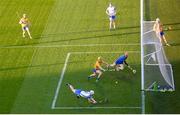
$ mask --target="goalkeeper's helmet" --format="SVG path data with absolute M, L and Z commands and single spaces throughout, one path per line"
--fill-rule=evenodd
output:
M 90 94 L 93 95 L 94 93 L 94 91 L 92 90 L 90 90 Z

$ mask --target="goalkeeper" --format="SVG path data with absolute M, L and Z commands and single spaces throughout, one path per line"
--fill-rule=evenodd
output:
M 107 63 L 104 61 L 103 61 L 101 57 L 98 57 L 98 58 L 94 66 L 93 73 L 93 75 L 92 73 L 89 77 L 88 75 L 88 80 L 94 77 L 96 77 L 97 74 L 98 76 L 96 80 L 96 82 L 98 82 L 104 70 L 105 72 L 105 70 L 106 69 L 102 68 L 102 64 L 104 64 L 108 65 L 108 63 Z
M 123 70 L 124 68 L 124 64 L 128 66 L 129 67 L 127 62 L 126 61 L 127 57 L 128 59 L 128 52 L 125 52 L 123 56 L 122 54 L 114 63 L 109 66 L 111 67 L 115 67 L 116 71 Z

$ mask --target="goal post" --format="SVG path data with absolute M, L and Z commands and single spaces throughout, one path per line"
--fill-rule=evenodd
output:
M 142 34 L 143 34 L 141 39 L 142 39 L 141 45 L 143 49 L 141 53 L 143 60 L 143 68 L 142 70 L 144 75 L 142 76 L 144 77 L 143 80 L 144 80 L 143 85 L 144 85 L 142 89 L 142 90 L 149 91 L 174 91 L 175 89 L 173 76 L 173 72 L 172 67 L 167 58 L 163 47 L 160 41 L 161 38 L 160 37 L 154 30 L 153 32 L 153 26 L 155 22 L 153 21 L 143 21 L 143 30 Z

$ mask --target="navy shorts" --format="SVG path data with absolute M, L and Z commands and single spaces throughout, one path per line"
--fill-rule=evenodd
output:
M 163 30 L 162 32 L 161 30 L 160 35 L 163 36 L 164 34 Z
M 24 26 L 26 27 L 23 27 L 23 30 L 28 30 L 28 26 Z
M 93 69 L 93 72 L 96 73 L 96 69 Z

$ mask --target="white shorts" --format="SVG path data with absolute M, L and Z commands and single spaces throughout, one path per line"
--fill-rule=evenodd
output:
M 116 64 L 116 69 L 117 71 L 125 69 L 124 68 L 124 64 L 118 64 L 117 66 Z

